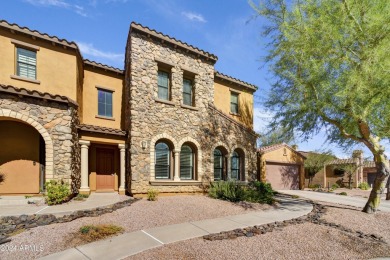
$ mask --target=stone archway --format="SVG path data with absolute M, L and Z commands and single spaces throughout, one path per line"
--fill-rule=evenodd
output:
M 42 137 L 45 143 L 45 173 L 46 179 L 54 179 L 54 155 L 53 142 L 50 135 L 47 131 L 42 125 L 32 118 L 26 115 L 7 109 L 0 109 L 0 118 L 4 117 L 5 118 L 11 118 L 17 121 L 23 122 L 31 126 L 37 130 Z

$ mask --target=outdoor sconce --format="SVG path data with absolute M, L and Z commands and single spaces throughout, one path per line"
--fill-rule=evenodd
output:
M 146 149 L 147 147 L 147 142 L 146 141 L 142 141 L 141 144 L 142 149 Z

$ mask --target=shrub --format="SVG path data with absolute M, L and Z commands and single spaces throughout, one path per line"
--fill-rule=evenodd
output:
M 156 201 L 158 198 L 159 191 L 158 193 L 158 191 L 153 189 L 149 189 L 147 193 L 147 199 L 150 201 Z
M 70 195 L 70 191 L 69 186 L 68 184 L 63 182 L 63 180 L 59 181 L 54 180 L 50 180 L 50 181 L 46 183 L 47 196 L 46 199 L 47 204 L 50 205 L 60 204 L 68 200 Z
M 88 225 L 84 226 L 81 226 L 79 230 L 82 240 L 89 242 L 95 241 L 101 239 L 114 235 L 123 231 L 123 228 L 119 226 L 113 225 Z
M 209 196 L 213 198 L 231 201 L 236 202 L 244 200 L 245 194 L 243 187 L 236 182 L 234 181 L 219 181 L 211 184 L 211 186 L 209 190 Z
M 332 191 L 333 190 L 340 188 L 340 186 L 336 183 L 334 183 L 331 187 Z
M 247 186 L 246 186 L 234 181 L 219 181 L 211 184 L 209 191 L 209 196 L 213 198 L 231 201 L 232 202 L 244 201 L 273 204 L 274 200 L 274 193 L 270 184 L 268 183 L 256 182 L 252 182 Z
M 346 192 L 343 192 L 339 193 L 339 195 L 347 196 L 347 193 Z
M 297 195 L 292 195 L 291 197 L 294 199 L 298 199 L 300 197 Z
M 321 188 L 321 185 L 319 184 L 311 184 L 307 187 L 314 190 L 317 189 Z
M 368 190 L 370 187 L 368 183 L 367 182 L 364 182 L 360 183 L 358 187 L 362 190 Z
M 81 201 L 82 201 L 89 197 L 89 195 L 87 194 L 82 194 L 78 193 L 76 197 L 74 197 L 74 200 Z

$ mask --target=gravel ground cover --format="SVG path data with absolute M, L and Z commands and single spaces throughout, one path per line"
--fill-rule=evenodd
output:
M 243 204 L 236 204 L 225 201 L 212 199 L 206 196 L 196 195 L 192 196 L 179 196 L 161 197 L 156 201 L 152 202 L 145 199 L 136 202 L 129 207 L 122 208 L 114 212 L 97 217 L 82 218 L 70 222 L 37 227 L 11 237 L 12 241 L 6 244 L 0 245 L 0 259 L 32 259 L 37 258 L 73 247 L 81 244 L 81 240 L 76 243 L 71 241 L 72 234 L 78 231 L 82 225 L 113 224 L 123 227 L 125 232 L 129 232 L 149 228 L 166 225 L 219 217 L 240 214 L 253 210 L 263 210 L 271 208 L 273 206 L 266 205 L 242 203 Z
M 371 190 L 372 189 L 367 190 L 363 190 L 355 188 L 353 189 L 343 188 L 339 188 L 335 190 L 334 189 L 333 194 L 337 194 L 342 192 L 346 192 L 347 194 L 347 196 L 357 197 L 368 198 L 370 194 Z M 385 199 L 385 192 L 381 195 L 382 199 Z M 304 190 L 308 191 L 312 191 L 312 189 L 307 189 L 307 188 Z
M 333 228 L 310 223 L 288 226 L 279 231 L 251 237 L 241 237 L 231 240 L 221 240 L 209 241 L 199 238 L 167 245 L 138 254 L 126 259 L 249 259 L 368 259 L 378 257 L 390 257 L 390 213 L 365 214 L 361 210 L 353 207 L 339 208 L 339 205 L 327 203 L 327 212 L 323 215 L 322 219 L 342 225 L 355 231 L 361 231 L 368 234 L 377 234 L 383 237 L 387 243 L 376 242 L 366 239 L 359 238 L 355 235 Z

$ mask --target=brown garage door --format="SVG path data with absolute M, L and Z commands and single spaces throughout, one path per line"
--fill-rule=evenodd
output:
M 267 161 L 266 168 L 266 178 L 267 182 L 271 183 L 273 189 L 278 190 L 282 190 L 299 189 L 299 165 L 289 164 L 284 164 L 268 163 Z

